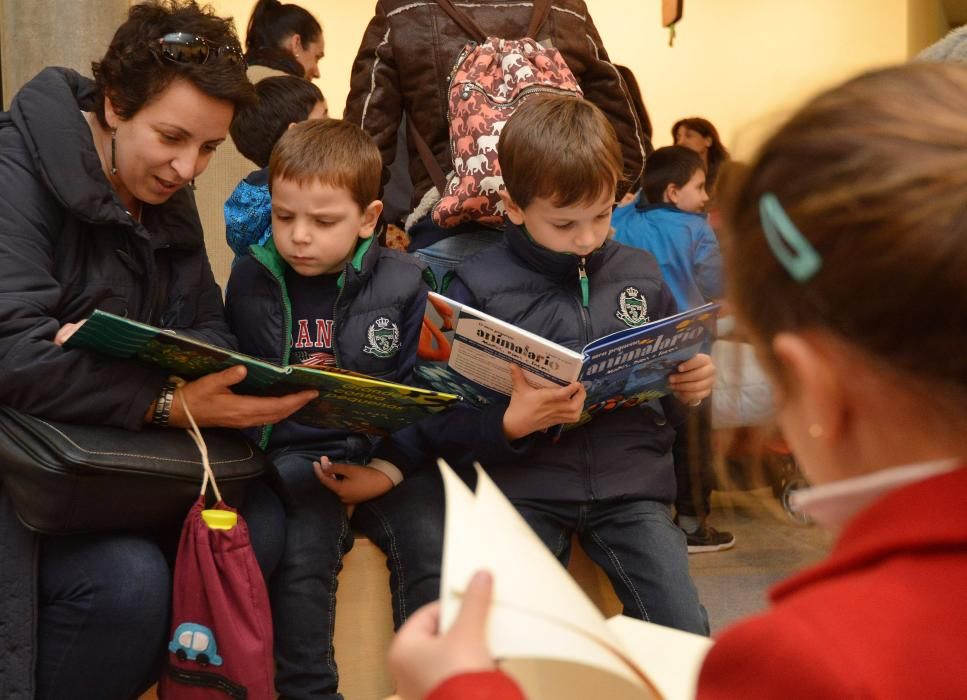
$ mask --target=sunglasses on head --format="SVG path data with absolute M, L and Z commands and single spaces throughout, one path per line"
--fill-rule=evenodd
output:
M 244 64 L 244 57 L 239 47 L 231 45 L 221 46 L 216 46 L 203 37 L 184 32 L 175 32 L 164 35 L 157 40 L 163 58 L 178 63 L 203 64 L 213 61 L 223 60 L 230 65 Z

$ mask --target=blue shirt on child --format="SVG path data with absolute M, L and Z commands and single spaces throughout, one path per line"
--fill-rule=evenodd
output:
M 252 172 L 244 179 L 239 184 L 224 204 L 224 213 L 226 225 L 226 238 L 229 246 L 236 255 L 235 262 L 247 254 L 249 246 L 254 244 L 263 245 L 271 236 L 271 195 L 269 190 L 268 167 Z

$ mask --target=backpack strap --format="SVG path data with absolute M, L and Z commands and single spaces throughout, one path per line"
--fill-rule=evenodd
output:
M 413 121 L 410 117 L 409 113 L 405 113 L 408 138 L 414 145 L 427 172 L 441 196 L 445 193 L 447 185 L 447 177 L 433 155 L 432 151 L 425 140 L 420 134 L 416 128 Z
M 437 3 L 452 20 L 459 26 L 473 39 L 479 43 L 486 40 L 487 35 L 473 20 L 470 16 L 456 7 L 452 0 L 436 0 Z M 551 9 L 551 0 L 534 0 L 532 14 L 527 31 L 524 36 L 534 38 L 542 24 L 546 21 Z
M 530 23 L 527 32 L 526 37 L 536 39 L 539 29 L 547 19 L 550 13 L 551 7 L 551 0 L 534 0 L 533 10 Z
M 446 191 L 447 177 L 433 155 L 427 143 L 416 128 L 409 114 L 406 114 L 408 140 L 414 145 L 428 174 L 441 195 Z M 480 43 L 486 40 L 487 35 L 473 20 L 470 16 L 456 7 L 452 0 L 435 0 L 440 8 L 460 27 L 472 38 Z M 551 8 L 551 0 L 534 0 L 532 13 L 526 36 L 531 38 L 535 37 L 540 28 L 549 16 Z
M 453 4 L 452 0 L 436 0 L 438 5 L 443 9 L 445 13 L 473 39 L 480 43 L 486 40 L 486 35 L 478 25 L 467 14 L 460 10 Z

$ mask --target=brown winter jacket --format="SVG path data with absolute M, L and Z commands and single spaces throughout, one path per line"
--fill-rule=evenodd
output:
M 452 170 L 448 147 L 448 125 L 446 120 L 449 74 L 469 38 L 433 0 L 379 0 L 353 65 L 350 91 L 343 118 L 360 126 L 373 137 L 383 156 L 383 184 L 388 180 L 388 168 L 396 154 L 397 134 L 404 111 L 427 143 L 444 172 Z M 626 180 L 637 190 L 644 163 L 644 137 L 626 87 L 608 57 L 583 0 L 554 0 L 548 17 L 534 38 L 561 51 L 588 99 L 602 109 L 612 123 L 622 144 Z M 487 35 L 510 39 L 519 38 L 527 31 L 534 3 L 485 0 L 462 0 L 459 5 Z M 410 176 L 414 185 L 414 207 L 433 186 L 412 142 L 408 146 Z

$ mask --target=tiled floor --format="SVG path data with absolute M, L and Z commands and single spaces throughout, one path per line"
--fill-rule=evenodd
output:
M 758 489 L 753 491 L 714 493 L 711 522 L 717 529 L 731 531 L 736 539 L 735 547 L 727 551 L 690 555 L 691 570 L 703 603 L 708 611 L 713 634 L 728 623 L 766 608 L 768 588 L 792 573 L 821 559 L 828 551 L 831 541 L 829 535 L 815 526 L 795 525 L 782 510 L 769 489 Z

